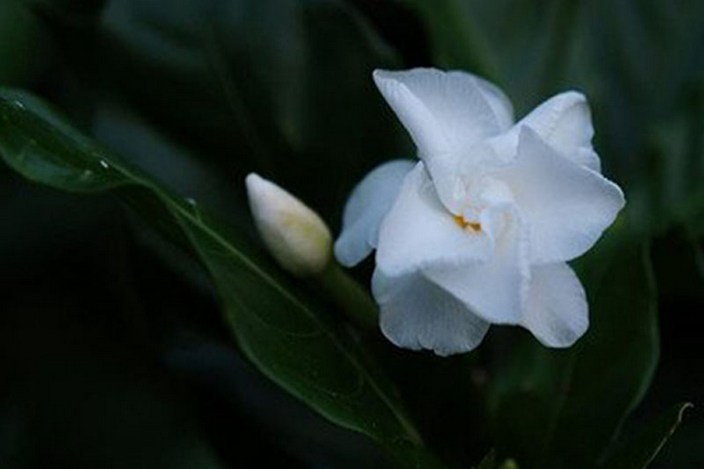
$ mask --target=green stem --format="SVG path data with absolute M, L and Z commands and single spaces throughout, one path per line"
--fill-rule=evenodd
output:
M 358 282 L 346 273 L 336 262 L 332 261 L 328 266 L 316 279 L 318 283 L 323 289 L 325 293 L 335 304 L 339 306 L 348 318 L 358 325 L 370 330 L 378 330 L 378 309 L 375 303 L 366 290 L 361 287 Z

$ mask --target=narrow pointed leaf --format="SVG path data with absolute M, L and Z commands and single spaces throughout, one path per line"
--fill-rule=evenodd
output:
M 13 90 L 0 89 L 0 154 L 6 163 L 28 179 L 59 189 L 75 192 L 99 192 L 112 190 L 155 227 L 188 241 L 211 276 L 221 299 L 224 317 L 244 353 L 264 374 L 334 423 L 368 435 L 389 450 L 402 465 L 412 467 L 432 467 L 439 463 L 422 448 L 418 433 L 403 410 L 393 386 L 372 362 L 359 341 L 333 320 L 333 316 L 309 295 L 293 284 L 248 239 L 229 229 L 210 217 L 195 203 L 173 195 L 147 175 L 133 169 L 70 126 L 48 106 L 33 96 Z

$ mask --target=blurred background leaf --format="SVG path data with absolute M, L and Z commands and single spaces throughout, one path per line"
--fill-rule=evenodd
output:
M 335 222 L 353 182 L 375 163 L 398 151 L 399 133 L 389 132 L 392 117 L 377 96 L 369 77 L 374 67 L 400 65 L 395 53 L 353 8 L 335 1 L 178 1 L 166 11 L 160 1 L 112 1 L 102 17 L 103 44 L 104 83 L 94 122 L 96 134 L 114 148 L 144 164 L 161 169 L 165 162 L 145 154 L 142 142 L 121 137 L 135 127 L 145 128 L 187 150 L 208 186 L 225 186 L 241 198 L 241 180 L 248 171 L 256 171 L 293 190 L 330 220 Z M 162 156 L 174 165 L 174 172 L 159 175 L 175 182 L 194 172 L 169 151 Z M 219 195 L 207 199 L 231 211 Z
M 595 438 L 580 446 L 557 430 L 549 458 L 597 457 L 594 449 L 621 427 L 621 435 L 635 434 L 675 403 L 704 396 L 704 366 L 697 331 L 697 313 L 704 309 L 704 196 L 701 183 L 704 172 L 704 5 L 699 0 L 547 1 L 523 0 L 265 0 L 145 1 L 125 0 L 4 0 L 0 6 L 0 84 L 26 87 L 64 109 L 81 128 L 174 192 L 221 217 L 240 237 L 252 238 L 252 228 L 244 199 L 242 176 L 253 169 L 283 185 L 315 208 L 336 230 L 343 202 L 352 187 L 376 162 L 413 154 L 413 146 L 371 84 L 370 70 L 428 65 L 463 68 L 490 77 L 510 95 L 519 117 L 550 95 L 570 87 L 582 90 L 590 99 L 604 172 L 626 189 L 630 238 L 623 246 L 622 256 L 648 253 L 608 276 L 607 294 L 594 292 L 594 273 L 613 264 L 605 246 L 579 263 L 594 310 L 592 332 L 574 352 L 549 354 L 515 331 L 493 330 L 486 345 L 470 355 L 446 359 L 398 350 L 382 342 L 370 341 L 433 450 L 460 467 L 479 463 L 501 431 L 486 432 L 497 387 L 505 396 L 520 394 L 522 375 L 544 392 L 525 409 L 555 405 L 550 396 L 562 396 L 561 377 L 545 363 L 564 369 L 564 356 L 579 355 L 578 363 L 595 363 L 615 346 L 603 311 L 634 319 L 632 327 L 645 332 L 659 323 L 660 339 L 651 337 L 627 375 L 612 378 L 631 382 L 611 404 L 615 413 L 595 424 L 578 404 L 610 386 L 569 388 L 566 409 L 554 423 L 558 430 L 583 422 Z M 115 466 L 167 466 L 139 441 L 179 456 L 184 440 L 193 441 L 193 468 L 217 463 L 237 467 L 266 464 L 326 464 L 343 468 L 386 463 L 367 441 L 325 423 L 260 377 L 241 357 L 222 327 L 205 270 L 183 251 L 116 209 L 111 197 L 84 199 L 32 186 L 4 169 L 0 169 L 1 252 L 3 357 L 7 365 L 0 374 L 0 461 L 22 462 L 24 466 L 89 467 L 104 465 L 111 437 L 122 442 L 125 459 L 115 459 Z M 700 467 L 703 463 L 704 417 L 696 405 L 652 467 Z M 81 397 L 80 388 L 105 381 L 105 396 L 127 389 L 136 402 L 166 401 L 164 413 L 141 411 L 131 420 Z M 76 432 L 108 421 L 145 438 L 106 433 L 84 455 L 83 436 L 71 442 L 44 438 L 68 418 L 54 411 L 66 402 Z M 527 357 L 549 355 L 516 374 L 497 375 L 492 367 L 515 348 L 528 347 Z M 625 301 L 651 297 L 653 280 L 658 298 L 641 317 Z M 520 448 L 517 438 L 531 423 L 509 429 L 503 448 Z M 237 421 L 250 437 L 238 443 L 230 421 Z M 643 263 L 652 266 L 651 286 L 641 283 Z M 368 283 L 369 263 L 353 271 L 361 282 Z M 158 430 L 174 421 L 183 422 L 180 434 Z M 651 351 L 662 349 L 654 378 Z M 21 410 L 39 401 L 48 402 L 31 414 Z M 607 371 L 584 366 L 577 376 Z M 526 448 L 528 461 L 545 447 Z M 110 356 L 116 364 L 99 368 Z

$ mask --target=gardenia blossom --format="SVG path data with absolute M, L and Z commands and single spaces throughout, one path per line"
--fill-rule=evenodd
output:
M 420 161 L 396 160 L 381 165 L 368 174 L 354 190 L 344 210 L 343 230 L 335 245 L 336 258 L 347 267 L 358 263 L 376 248 L 376 267 L 372 281 L 372 292 L 380 308 L 380 327 L 388 339 L 398 346 L 411 349 L 429 349 L 442 356 L 472 350 L 481 342 L 491 323 L 525 326 L 546 347 L 568 347 L 588 329 L 588 308 L 584 288 L 567 262 L 589 251 L 625 204 L 621 189 L 601 175 L 600 161 L 591 144 L 593 130 L 589 108 L 584 95 L 571 91 L 550 98 L 514 125 L 512 104 L 496 86 L 465 72 L 418 69 L 396 72 L 375 70 L 373 81 L 414 140 Z
M 318 275 L 326 268 L 332 257 L 331 250 L 332 238 L 327 226 L 314 211 L 298 199 L 274 183 L 265 179 L 254 173 L 250 173 L 245 180 L 250 207 L 256 226 L 267 248 L 282 268 L 299 277 L 306 277 Z

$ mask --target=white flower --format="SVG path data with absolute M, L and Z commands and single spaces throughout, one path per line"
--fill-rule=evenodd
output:
M 472 350 L 481 342 L 490 324 L 523 325 L 546 346 L 565 347 L 574 343 L 588 328 L 588 309 L 584 289 L 567 263 L 590 249 L 624 206 L 623 192 L 600 174 L 600 161 L 591 144 L 593 133 L 589 108 L 583 95 L 567 91 L 548 100 L 514 125 L 511 103 L 497 87 L 469 73 L 416 69 L 402 72 L 375 71 L 375 83 L 416 144 L 420 161 L 394 160 L 374 169 L 354 190 L 345 208 L 342 232 L 334 247 L 339 262 L 351 267 L 376 248 L 376 265 L 371 290 L 380 308 L 381 331 L 396 345 L 412 349 L 431 349 L 441 356 Z
M 270 252 L 283 268 L 296 276 L 303 277 L 319 274 L 325 269 L 331 259 L 332 243 L 329 229 L 317 214 L 299 200 L 275 184 L 251 172 L 245 179 L 250 206 L 257 228 Z

